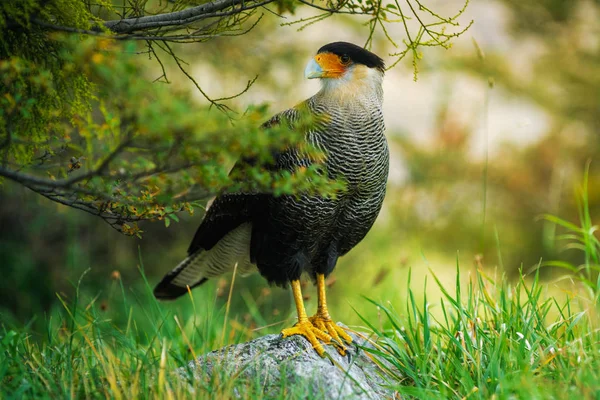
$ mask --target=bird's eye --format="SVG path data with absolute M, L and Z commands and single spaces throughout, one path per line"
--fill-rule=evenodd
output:
M 345 54 L 340 57 L 340 59 L 342 64 L 346 65 L 350 63 L 350 57 L 347 55 Z

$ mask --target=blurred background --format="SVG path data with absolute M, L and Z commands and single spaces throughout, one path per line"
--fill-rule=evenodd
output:
M 359 314 L 375 316 L 377 312 L 362 297 L 391 302 L 403 311 L 409 272 L 416 292 L 435 291 L 431 284 L 424 290 L 425 277 L 431 270 L 443 283 L 452 284 L 458 265 L 464 278 L 476 267 L 513 280 L 521 269 L 528 273 L 542 260 L 565 260 L 577 264 L 582 255 L 557 239 L 562 230 L 541 216 L 548 213 L 573 221 L 578 221 L 576 190 L 582 185 L 585 166 L 590 160 L 589 195 L 592 220 L 600 219 L 600 160 L 594 160 L 600 149 L 600 1 L 520 0 L 472 1 L 460 21 L 464 27 L 473 19 L 473 26 L 448 49 L 434 48 L 424 52 L 415 82 L 412 63 L 408 58 L 386 73 L 384 109 L 392 158 L 388 192 L 382 213 L 366 239 L 340 261 L 328 283 L 332 316 L 349 324 L 360 324 Z M 182 221 L 167 228 L 162 222 L 142 224 L 143 239 L 125 237 L 94 216 L 56 204 L 7 181 L 0 192 L 0 314 L 3 321 L 18 325 L 29 324 L 34 332 L 43 330 L 46 317 L 60 304 L 56 293 L 69 300 L 77 290 L 118 323 L 127 323 L 128 308 L 142 307 L 150 300 L 149 289 L 183 257 L 202 216 L 182 216 Z M 284 20 L 267 13 L 259 26 L 245 36 L 216 39 L 205 44 L 180 46 L 176 49 L 191 65 L 190 71 L 205 91 L 215 98 L 238 92 L 257 74 L 258 82 L 233 104 L 242 112 L 249 104 L 268 103 L 273 113 L 295 105 L 318 90 L 318 82 L 303 79 L 304 65 L 322 44 L 339 40 L 364 44 L 369 30 L 358 21 L 338 16 L 298 30 L 299 25 L 279 26 L 305 15 L 302 10 Z M 278 330 L 293 322 L 294 312 L 289 292 L 268 286 L 260 276 L 235 279 L 230 311 L 231 321 L 245 327 L 247 337 Z M 233 278 L 227 275 L 194 291 L 193 305 L 188 297 L 158 306 L 186 317 L 223 312 Z M 463 5 L 462 1 L 430 1 L 429 6 L 442 14 L 454 15 Z M 190 81 L 167 62 L 166 68 L 172 85 L 195 92 Z M 374 40 L 372 49 L 392 65 L 395 49 L 385 39 Z M 137 56 L 151 81 L 162 75 L 158 64 L 144 55 Z M 309 283 L 305 291 L 309 310 L 316 308 L 316 294 Z M 551 283 L 565 272 L 544 268 L 541 276 Z M 134 299 L 124 310 L 120 292 Z M 201 95 L 194 95 L 199 107 L 207 106 Z M 390 36 L 403 37 L 400 24 Z

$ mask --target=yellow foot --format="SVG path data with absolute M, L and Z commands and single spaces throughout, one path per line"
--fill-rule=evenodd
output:
M 281 333 L 284 338 L 294 335 L 300 335 L 306 338 L 311 344 L 319 356 L 323 357 L 325 353 L 323 346 L 319 341 L 320 339 L 325 344 L 331 343 L 332 336 L 329 335 L 322 330 L 316 327 L 309 321 L 306 320 L 298 323 L 290 328 L 283 329 Z
M 338 351 L 342 356 L 346 356 L 346 346 L 344 346 L 342 339 L 349 344 L 352 342 L 352 338 L 347 334 L 343 328 L 334 323 L 331 317 L 318 314 L 309 318 L 309 320 L 313 326 L 322 331 L 326 331 L 330 335 L 334 342 L 336 346 Z

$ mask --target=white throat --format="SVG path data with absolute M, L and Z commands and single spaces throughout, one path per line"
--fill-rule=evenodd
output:
M 375 68 L 369 68 L 363 65 L 357 65 L 349 68 L 347 72 L 340 78 L 327 78 L 321 79 L 321 83 L 322 87 L 318 95 L 326 97 L 334 97 L 337 101 L 344 102 L 360 102 L 367 101 L 371 102 L 376 101 L 381 105 L 383 101 L 383 90 L 382 86 L 383 78 L 383 73 Z

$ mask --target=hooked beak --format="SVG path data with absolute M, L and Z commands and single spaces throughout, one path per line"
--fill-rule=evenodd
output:
M 307 65 L 304 72 L 305 76 L 305 78 L 310 79 L 318 78 L 322 78 L 324 74 L 324 72 L 322 68 L 319 64 L 315 59 L 316 58 L 312 58 Z

